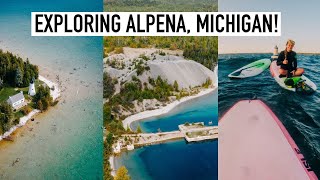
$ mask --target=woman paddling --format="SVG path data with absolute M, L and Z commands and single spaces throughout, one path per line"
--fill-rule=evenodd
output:
M 279 72 L 280 74 L 279 76 L 280 78 L 285 77 L 300 76 L 304 73 L 304 69 L 302 68 L 297 68 L 297 63 L 296 52 L 292 51 L 293 47 L 294 47 L 295 43 L 293 40 L 289 39 L 286 44 L 286 49 L 283 51 L 281 51 L 278 57 L 277 61 L 277 65 L 280 66 Z

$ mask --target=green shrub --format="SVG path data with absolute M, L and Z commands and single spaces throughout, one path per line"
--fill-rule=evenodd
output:
M 33 109 L 29 106 L 24 106 L 21 110 L 24 115 L 28 115 L 32 110 Z

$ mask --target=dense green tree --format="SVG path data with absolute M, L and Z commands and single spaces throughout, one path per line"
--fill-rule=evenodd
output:
M 28 86 L 32 78 L 33 78 L 37 79 L 39 74 L 39 70 L 37 66 L 30 64 L 29 60 L 28 59 L 25 61 L 21 58 L 12 54 L 13 53 L 7 52 L 3 52 L 0 48 L 0 77 L 3 81 L 3 84 L 7 84 L 12 86 L 15 87 L 24 87 Z
M 109 133 L 106 138 L 106 142 L 109 142 L 107 143 L 112 144 L 114 142 L 114 138 L 112 133 Z
M 129 180 L 131 179 L 129 175 L 128 174 L 128 170 L 124 167 L 126 166 L 121 166 L 117 171 L 115 176 L 114 179 L 115 180 Z
M 37 92 L 35 96 L 33 96 L 33 101 L 35 104 L 36 108 L 42 111 L 43 111 L 47 110 L 52 103 L 52 97 L 50 95 L 50 91 L 49 87 L 45 86 L 39 86 L 37 90 Z
M 18 68 L 15 72 L 15 85 L 18 87 L 22 87 L 23 83 L 23 79 L 21 70 Z
M 8 103 L 4 102 L 0 104 L 0 116 L 1 134 L 6 131 L 11 127 L 13 118 L 14 116 L 12 107 L 8 104 Z
M 115 87 L 116 81 L 112 79 L 110 75 L 106 72 L 105 72 L 103 76 L 103 97 L 108 99 L 109 98 L 112 96 L 115 91 Z
M 23 77 L 23 86 L 25 87 L 29 85 L 32 79 L 32 78 L 29 71 L 26 71 L 25 75 Z
M 201 85 L 206 88 L 208 88 L 211 84 L 212 86 L 212 80 L 209 78 L 205 79 L 207 80 Z
M 177 81 L 175 79 L 173 87 L 176 92 L 180 91 L 179 90 L 179 87 Z
M 49 99 L 45 98 L 43 100 L 42 98 L 43 110 L 47 110 L 49 107 L 50 106 Z
M 113 117 L 111 113 L 111 106 L 109 104 L 105 104 L 104 107 L 103 111 L 104 115 L 104 119 L 105 121 L 103 122 L 111 122 L 113 119 Z
M 41 111 L 43 111 L 44 110 L 43 105 L 41 100 L 38 100 L 36 103 L 36 108 L 40 110 Z
M 121 121 L 117 120 L 113 120 L 112 122 L 107 124 L 106 126 L 109 131 L 115 134 L 120 135 L 122 133 L 126 132 L 123 126 Z
M 136 133 L 142 133 L 142 130 L 139 124 L 136 131 L 138 132 Z
M 7 122 L 11 119 L 13 118 L 13 110 L 12 108 L 8 103 L 4 102 L 0 104 L 0 112 L 5 114 L 5 122 Z

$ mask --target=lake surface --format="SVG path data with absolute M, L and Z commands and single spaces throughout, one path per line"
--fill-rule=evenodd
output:
M 265 58 L 270 58 L 272 54 L 227 54 L 225 55 L 219 55 L 219 116 L 224 114 L 230 107 L 238 101 L 244 99 L 249 99 L 255 96 L 265 102 L 282 122 L 304 155 L 315 172 L 320 177 L 320 109 L 320 93 L 319 89 L 311 95 L 304 95 L 286 90 L 280 87 L 271 75 L 269 69 L 267 69 L 261 74 L 257 76 L 249 78 L 237 80 L 232 80 L 227 77 L 229 73 L 251 62 Z M 298 67 L 303 67 L 306 71 L 305 75 L 319 87 L 320 83 L 319 69 L 320 67 L 320 55 L 310 54 L 306 55 L 298 54 Z

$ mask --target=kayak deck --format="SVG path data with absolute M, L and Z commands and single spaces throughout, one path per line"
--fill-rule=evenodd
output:
M 270 66 L 270 70 L 271 74 L 278 84 L 283 88 L 288 90 L 293 91 L 295 92 L 296 90 L 295 88 L 291 88 L 286 86 L 284 82 L 286 78 L 286 77 L 279 78 L 280 73 L 279 72 L 280 66 L 277 66 L 276 61 L 273 61 Z
M 243 179 L 247 180 L 260 179 L 297 179 L 301 180 L 308 179 L 317 179 L 317 177 L 305 161 L 297 146 L 283 125 L 271 110 L 260 100 L 243 100 L 235 104 L 219 121 L 219 174 L 219 179 L 225 180 L 234 179 Z
M 280 78 L 279 77 L 280 73 L 279 72 L 280 66 L 277 66 L 276 61 L 273 61 L 270 66 L 270 70 L 271 74 L 278 84 L 283 88 L 291 91 L 296 92 L 296 89 L 294 88 L 289 87 L 285 85 L 284 80 L 285 82 L 286 77 Z M 301 79 L 305 80 L 305 83 L 314 91 L 318 90 L 317 89 L 317 86 L 309 79 L 305 76 L 303 75 L 302 74 Z
M 269 59 L 260 59 L 262 60 L 258 60 L 247 65 L 242 67 L 241 68 L 234 71 L 227 76 L 230 78 L 245 78 L 255 76 L 261 73 L 266 69 L 268 68 L 271 62 Z

